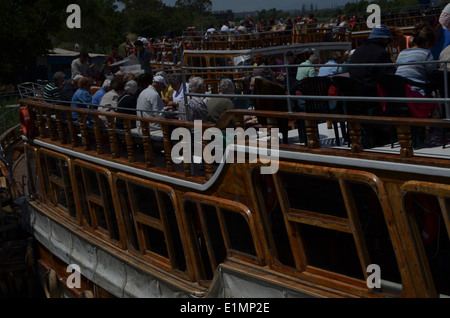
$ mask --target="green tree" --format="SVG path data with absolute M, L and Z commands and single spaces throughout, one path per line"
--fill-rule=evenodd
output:
M 0 81 L 3 83 L 11 83 L 15 84 L 28 78 L 27 74 L 33 71 L 30 68 L 36 57 L 45 54 L 48 50 L 53 48 L 53 44 L 51 35 L 58 29 L 66 18 L 67 1 L 39 0 L 26 0 L 8 1 L 2 0 L 0 3 L 0 20 L 2 23 L 2 29 L 0 33 L 0 43 L 2 43 L 2 48 L 0 51 Z
M 211 12 L 212 7 L 212 3 L 211 0 L 177 0 L 175 4 L 176 7 L 187 7 L 197 12 L 203 13 L 204 12 Z
M 153 37 L 159 36 L 165 33 L 167 27 L 165 21 L 167 17 L 168 9 L 160 0 L 123 0 L 125 7 L 123 11 L 123 17 L 126 22 L 125 26 L 127 31 L 136 34 L 140 36 Z
M 67 48 L 74 49 L 75 43 L 81 46 L 83 51 L 88 51 L 102 53 L 108 53 L 112 44 L 119 44 L 123 42 L 124 38 L 125 29 L 123 16 L 123 12 L 119 12 L 116 4 L 114 0 L 78 0 L 77 4 L 81 7 L 81 29 L 69 29 L 65 26 L 61 27 L 56 37 L 59 42 L 66 43 Z

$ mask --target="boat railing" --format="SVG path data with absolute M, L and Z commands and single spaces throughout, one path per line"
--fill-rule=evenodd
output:
M 287 103 L 287 109 L 259 110 L 248 109 L 227 111 L 216 124 L 202 123 L 201 137 L 208 128 L 218 128 L 225 131 L 231 117 L 235 118 L 236 128 L 253 128 L 257 131 L 266 128 L 280 128 L 283 137 L 278 146 L 295 151 L 312 151 L 326 153 L 330 151 L 330 145 L 324 142 L 318 125 L 326 121 L 335 122 L 347 127 L 342 137 L 347 145 L 341 146 L 339 142 L 331 143 L 332 146 L 339 146 L 332 152 L 346 155 L 355 155 L 397 161 L 406 159 L 412 162 L 421 162 L 424 154 L 416 155 L 412 142 L 412 127 L 431 127 L 445 131 L 450 128 L 450 111 L 446 112 L 448 118 L 414 118 L 379 116 L 350 115 L 342 113 L 306 113 L 294 111 L 291 103 L 298 100 L 347 101 L 354 101 L 378 103 L 382 102 L 405 103 L 433 103 L 446 105 L 447 111 L 450 104 L 447 90 L 443 98 L 423 98 L 344 96 L 290 95 L 288 91 L 286 95 L 222 94 L 201 94 L 185 92 L 185 103 L 188 109 L 187 96 L 212 98 L 221 97 L 236 99 L 261 100 L 269 99 Z M 204 169 L 199 174 L 190 162 L 175 164 L 171 156 L 173 147 L 181 140 L 171 140 L 172 133 L 176 128 L 183 127 L 192 132 L 196 123 L 175 119 L 167 119 L 154 114 L 148 117 L 118 113 L 114 111 L 99 112 L 95 106 L 91 109 L 83 109 L 46 103 L 35 96 L 36 90 L 25 90 L 21 104 L 30 108 L 35 115 L 37 131 L 36 140 L 42 140 L 64 148 L 81 150 L 96 157 L 133 165 L 141 169 L 148 169 L 171 174 L 176 177 L 191 178 L 201 183 L 211 179 L 217 166 L 208 163 L 202 158 Z M 373 147 L 364 146 L 362 140 L 365 125 L 382 126 L 387 131 L 390 127 L 397 132 L 399 147 L 391 148 L 388 156 L 381 150 L 379 154 Z M 301 142 L 299 127 L 302 123 L 305 128 L 306 138 Z M 201 139 L 203 150 L 213 141 Z M 276 65 L 281 68 L 298 67 L 305 67 L 302 65 Z M 268 124 L 256 126 L 251 123 L 251 119 Z M 117 129 L 116 124 L 118 120 L 123 121 L 123 129 Z M 444 154 L 440 159 L 445 166 L 448 156 Z M 297 138 L 289 136 L 289 131 L 298 133 Z M 356 67 L 363 64 L 346 64 L 345 66 Z M 449 63 L 450 61 L 429 62 L 432 63 Z M 133 128 L 135 122 L 141 129 Z M 75 112 L 79 120 L 73 120 Z M 383 66 L 386 64 L 373 64 L 373 66 Z M 157 157 L 162 155 L 162 159 L 159 163 Z M 316 66 L 329 66 L 324 63 Z M 282 120 L 288 125 L 281 124 Z M 239 143 L 235 137 L 234 142 Z
M 217 31 L 213 34 L 200 35 L 196 36 L 184 36 L 183 49 L 205 50 L 233 50 L 262 48 L 301 43 L 328 42 L 351 42 L 351 31 L 346 28 L 309 28 L 306 26 L 295 26 L 290 30 L 278 30 L 254 33 L 250 32 L 223 32 Z

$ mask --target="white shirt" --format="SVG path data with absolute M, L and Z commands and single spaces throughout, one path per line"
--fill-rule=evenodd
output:
M 156 90 L 151 84 L 150 86 L 141 92 L 138 99 L 136 108 L 138 116 L 147 117 L 161 117 L 164 115 L 159 111 L 164 111 L 164 106 L 161 97 Z M 150 127 L 157 129 L 161 129 L 161 125 L 154 123 L 150 123 Z M 141 131 L 140 121 L 137 121 L 137 125 L 138 131 Z M 146 110 L 144 111 L 138 111 L 140 110 Z

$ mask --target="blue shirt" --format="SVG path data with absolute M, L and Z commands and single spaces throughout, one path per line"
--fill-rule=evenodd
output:
M 83 88 L 79 88 L 74 94 L 72 98 L 72 100 L 71 107 L 78 108 L 90 108 L 89 105 L 83 105 L 86 104 L 90 104 L 92 101 L 92 97 L 90 93 L 85 89 Z M 78 118 L 78 113 L 76 112 L 72 112 L 72 116 L 73 120 L 77 120 Z M 77 104 L 79 103 L 84 103 L 82 104 Z
M 101 100 L 104 95 L 105 95 L 106 91 L 102 88 L 100 88 L 94 95 L 92 99 L 92 104 L 96 105 L 100 105 Z
M 435 44 L 431 49 L 431 53 L 432 53 L 435 60 L 439 60 L 439 56 L 442 50 L 444 50 L 449 44 L 450 46 L 450 32 L 448 29 L 442 28 L 440 35 Z
M 338 73 L 338 67 L 326 67 L 324 66 L 319 68 L 318 76 L 326 76 L 333 75 Z M 330 64 L 337 65 L 339 64 L 333 60 L 331 60 L 324 64 L 328 65 Z

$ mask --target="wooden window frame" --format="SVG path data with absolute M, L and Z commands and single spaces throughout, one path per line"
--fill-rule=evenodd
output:
M 183 210 L 188 201 L 196 205 L 200 220 L 201 230 L 207 245 L 207 250 L 211 266 L 212 273 L 216 270 L 219 264 L 216 263 L 214 256 L 214 251 L 210 243 L 210 236 L 204 214 L 205 212 L 200 205 L 207 205 L 214 208 L 218 218 L 222 237 L 227 253 L 226 259 L 233 259 L 250 263 L 261 266 L 265 265 L 263 249 L 258 234 L 257 224 L 254 216 L 247 206 L 241 203 L 229 200 L 191 192 L 187 192 L 182 199 Z M 243 217 L 249 227 L 256 255 L 250 255 L 241 251 L 233 249 L 231 245 L 227 227 L 223 215 L 225 210 L 235 212 Z M 205 276 L 204 264 L 199 261 L 198 257 L 194 257 L 197 263 L 197 268 L 203 272 L 203 276 Z M 197 280 L 207 285 L 209 281 L 205 281 L 200 277 L 200 273 L 197 273 Z M 197 243 L 192 242 L 195 250 L 198 250 Z M 193 225 L 186 220 L 188 227 Z M 185 217 L 187 217 L 187 212 L 184 211 Z M 192 240 L 196 239 L 191 237 Z
M 79 204 L 76 205 L 80 209 L 78 214 L 83 228 L 92 233 L 98 235 L 122 249 L 126 249 L 123 220 L 118 206 L 116 191 L 112 181 L 113 179 L 112 173 L 109 170 L 102 167 L 79 160 L 75 160 L 72 165 L 72 173 L 74 176 L 76 167 L 80 167 L 82 176 L 86 203 L 91 220 L 91 226 L 85 221 Z M 87 184 L 85 179 L 86 177 L 83 169 L 88 169 L 96 175 L 99 187 L 100 195 L 89 193 L 87 193 Z M 97 214 L 94 205 L 95 205 L 103 208 L 107 230 L 99 226 Z M 118 240 L 112 238 L 112 232 L 111 228 L 112 224 L 112 220 L 111 213 L 115 213 L 116 223 L 117 221 Z M 100 174 L 104 176 L 109 187 L 113 201 L 111 202 L 107 201 L 107 190 L 105 186 L 99 179 L 98 174 Z M 76 184 L 74 184 L 74 191 L 79 202 L 82 200 L 81 195 L 78 191 Z M 112 207 L 113 211 L 107 208 Z M 75 178 L 72 178 L 75 182 Z
M 420 283 L 415 284 L 415 286 L 423 286 L 421 292 L 424 297 L 440 297 L 435 287 L 434 280 L 430 268 L 424 246 L 422 241 L 421 234 L 417 225 L 416 219 L 412 212 L 405 208 L 405 200 L 407 195 L 411 193 L 416 193 L 428 195 L 436 197 L 440 208 L 440 212 L 444 221 L 449 241 L 450 241 L 450 203 L 446 202 L 450 199 L 450 185 L 446 185 L 437 183 L 418 181 L 408 181 L 402 185 L 400 189 L 402 197 L 402 209 L 405 213 L 413 243 L 414 250 L 416 255 L 418 264 L 415 268 L 420 269 L 421 273 L 415 276 L 422 277 L 424 281 Z
M 176 272 L 183 277 L 192 280 L 192 271 L 190 267 L 189 254 L 191 250 L 188 246 L 184 228 L 185 226 L 181 214 L 176 194 L 173 188 L 164 184 L 159 183 L 124 174 L 125 173 L 117 173 L 115 176 L 115 186 L 118 180 L 125 182 L 128 194 L 128 199 L 131 206 L 131 213 L 133 214 L 134 222 L 128 221 L 130 226 L 134 225 L 137 236 L 138 244 L 140 251 L 136 251 L 132 246 L 130 250 L 133 254 L 146 257 L 145 258 L 150 262 L 162 267 Z M 176 267 L 175 260 L 175 250 L 173 240 L 170 229 L 167 213 L 166 214 L 161 192 L 165 193 L 172 202 L 173 207 L 183 251 L 185 252 L 186 270 L 182 271 Z M 137 210 L 137 206 L 133 199 L 130 189 L 130 183 L 134 185 L 155 191 L 155 196 L 157 200 L 158 212 L 161 219 L 156 219 Z M 148 249 L 147 243 L 143 231 L 143 226 L 147 226 L 153 228 L 162 232 L 165 240 L 168 257 L 163 256 Z M 122 212 L 125 218 L 127 216 Z
M 371 262 L 356 208 L 355 202 L 348 182 L 361 183 L 366 185 L 373 189 L 378 198 L 386 226 L 390 235 L 402 283 L 401 283 L 404 294 L 405 273 L 400 270 L 404 261 L 397 250 L 400 240 L 393 216 L 393 213 L 384 184 L 374 175 L 368 172 L 354 170 L 294 163 L 280 162 L 278 173 L 274 175 L 275 186 L 284 218 L 286 228 L 294 259 L 295 269 L 279 263 L 276 257 L 270 265 L 274 269 L 309 280 L 329 284 L 331 279 L 342 288 L 351 292 L 353 288 L 349 288 L 348 283 L 363 292 L 379 292 L 375 290 L 369 290 L 366 283 L 368 276 L 366 269 Z M 301 236 L 297 230 L 295 223 L 319 226 L 323 228 L 352 234 L 362 271 L 364 280 L 348 276 L 340 273 L 328 271 L 308 264 Z M 291 208 L 281 175 L 282 172 L 301 175 L 337 180 L 340 187 L 348 218 L 339 217 Z M 382 292 L 381 294 L 389 294 Z
M 77 197 L 73 185 L 73 179 L 71 176 L 73 161 L 68 157 L 50 150 L 44 149 L 38 149 L 35 153 L 37 160 L 37 167 L 39 176 L 40 184 L 42 191 L 43 200 L 47 205 L 51 205 L 58 213 L 71 222 L 80 225 L 80 216 L 76 201 Z M 48 156 L 52 157 L 56 160 L 63 161 L 67 164 L 67 174 L 63 174 L 61 170 L 62 178 L 54 176 L 52 177 L 48 175 L 47 159 L 41 160 L 41 154 L 45 158 Z M 76 218 L 70 215 L 69 209 L 58 203 L 57 195 L 55 192 L 54 186 L 63 187 L 67 204 L 68 188 L 73 189 L 73 196 Z M 47 192 L 47 188 L 44 183 L 44 179 L 49 182 L 50 194 Z M 46 172 L 44 176 L 44 168 Z M 68 176 L 68 180 L 64 178 Z

